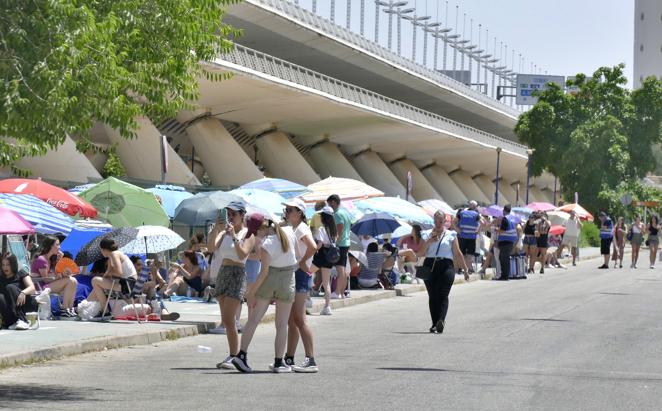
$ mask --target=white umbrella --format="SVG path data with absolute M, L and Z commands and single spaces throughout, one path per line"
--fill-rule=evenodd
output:
M 551 211 L 547 212 L 550 222 L 551 225 L 563 225 L 570 217 L 569 213 L 562 211 L 558 210 L 556 211 Z
M 177 247 L 185 241 L 180 235 L 168 228 L 160 226 L 147 225 L 138 227 L 137 238 L 120 249 L 127 254 L 138 254 L 157 253 L 173 249 Z

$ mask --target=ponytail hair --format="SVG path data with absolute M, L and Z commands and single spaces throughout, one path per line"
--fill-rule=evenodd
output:
M 337 233 L 337 227 L 335 221 L 334 216 L 329 214 L 323 213 L 321 213 L 321 220 L 329 237 L 334 238 L 336 237 Z
M 287 252 L 288 251 L 290 247 L 290 243 L 288 238 L 286 234 L 284 233 L 283 229 L 279 224 L 275 224 L 272 220 L 269 220 L 268 224 L 269 226 L 274 228 L 275 232 L 276 235 L 281 245 L 282 250 L 283 252 Z

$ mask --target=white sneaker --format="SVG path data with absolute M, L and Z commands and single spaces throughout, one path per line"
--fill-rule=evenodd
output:
M 332 294 L 331 292 L 330 299 L 341 299 L 342 297 L 338 294 L 336 292 L 333 292 Z
M 320 315 L 332 315 L 331 308 L 330 310 L 330 306 L 326 306 L 321 310 Z
M 650 268 L 653 269 L 656 267 L 653 265 L 651 265 Z
M 231 369 L 231 370 L 235 369 L 235 367 L 232 361 L 234 357 L 233 356 L 229 356 L 221 362 L 216 364 L 216 368 L 221 369 Z
M 272 364 L 269 365 L 269 368 L 272 372 L 277 373 L 291 373 L 293 368 L 283 362 L 280 366 L 276 367 Z
M 16 323 L 11 326 L 10 325 L 10 329 L 17 330 L 29 330 L 29 325 L 28 323 L 21 320 L 18 320 Z
M 214 328 L 209 330 L 208 333 L 213 334 L 226 334 L 226 330 L 225 327 L 221 326 Z
M 299 365 L 296 365 L 292 366 L 293 371 L 297 373 L 317 373 L 318 371 L 318 367 L 315 362 L 316 361 L 309 359 L 311 358 L 306 357 L 303 362 Z

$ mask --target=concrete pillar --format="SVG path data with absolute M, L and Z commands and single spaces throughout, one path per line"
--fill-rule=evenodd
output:
M 137 119 L 138 127 L 136 139 L 125 139 L 121 137 L 118 131 L 104 124 L 105 134 L 111 143 L 118 143 L 117 151 L 128 177 L 146 180 L 161 181 L 161 132 L 145 117 Z M 177 184 L 200 185 L 199 181 L 177 153 L 168 144 L 168 172 L 165 177 L 166 182 Z
M 263 174 L 229 132 L 225 129 L 220 121 L 211 117 L 192 121 L 187 129 L 187 133 L 194 148 L 196 156 L 201 160 L 204 167 L 213 184 L 219 186 L 237 186 L 264 177 Z M 178 120 L 184 123 L 194 118 L 196 114 L 183 112 L 178 116 Z
M 494 204 L 494 196 L 496 188 L 494 183 L 492 181 L 486 174 L 480 174 L 472 178 L 488 199 L 490 199 L 490 204 Z M 500 189 L 499 191 L 499 198 L 498 204 L 502 206 L 507 202 Z
M 405 158 L 390 162 L 389 167 L 406 189 L 407 173 L 411 171 L 412 181 L 412 197 L 420 201 L 430 199 L 435 199 L 444 200 L 417 167 L 410 159 Z
M 458 169 L 448 174 L 451 178 L 462 191 L 468 200 L 474 200 L 480 203 L 489 205 L 493 203 L 493 192 L 491 199 L 487 197 L 476 183 L 466 171 Z
M 317 174 L 293 144 L 285 133 L 278 131 L 274 131 L 261 135 L 256 138 L 256 144 L 258 148 L 258 157 L 261 164 L 264 164 L 267 170 L 273 177 L 286 179 L 306 186 L 321 180 Z
M 39 157 L 27 157 L 22 159 L 16 164 L 18 168 L 29 169 L 32 173 L 31 177 L 42 177 L 49 180 L 68 181 L 79 183 L 88 183 L 91 179 L 97 181 L 102 179 L 101 175 L 84 154 L 77 151 L 75 143 L 70 137 L 66 137 L 65 142 L 54 150 L 48 151 L 46 155 Z
M 340 150 L 336 144 L 327 141 L 312 146 L 309 153 L 313 167 L 322 179 L 332 176 L 334 177 L 347 178 L 363 181 L 361 177 Z
M 541 192 L 540 188 L 536 186 L 531 186 L 530 191 L 530 197 L 532 193 L 535 199 L 536 200 L 529 200 L 532 201 L 545 202 L 549 202 L 545 195 Z
M 503 194 L 505 201 L 504 203 L 500 203 L 500 205 L 505 205 L 503 204 L 508 203 L 515 207 L 517 195 L 515 190 L 513 190 L 512 186 L 502 179 L 500 179 L 499 184 L 499 190 L 501 194 Z
M 366 150 L 350 158 L 350 162 L 358 172 L 364 182 L 384 192 L 386 196 L 406 198 L 406 189 L 379 156 L 374 151 Z
M 554 192 L 553 188 L 546 187 L 541 189 L 542 194 L 543 194 L 549 203 L 554 204 Z M 558 191 L 557 190 L 556 197 L 557 203 L 560 199 L 560 192 Z
M 464 205 L 468 202 L 467 198 L 457 185 L 448 174 L 441 166 L 435 164 L 424 168 L 421 171 L 428 181 L 448 204 L 453 207 Z

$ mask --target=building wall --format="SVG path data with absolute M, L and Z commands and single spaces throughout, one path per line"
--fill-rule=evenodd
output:
M 634 70 L 633 83 L 635 88 L 640 87 L 643 79 L 652 75 L 656 76 L 662 80 L 662 1 L 658 0 L 635 0 L 634 31 Z

